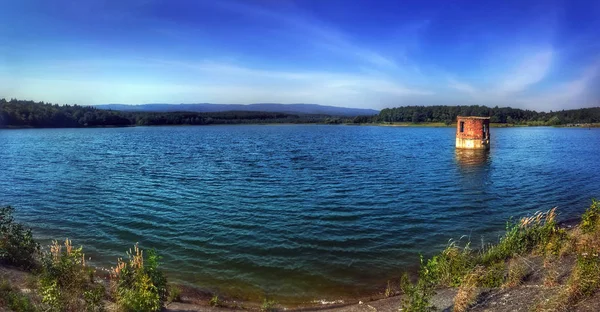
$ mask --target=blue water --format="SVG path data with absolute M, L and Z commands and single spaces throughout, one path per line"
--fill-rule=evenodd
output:
M 455 128 L 368 127 L 364 126 L 252 126 L 149 127 L 94 129 L 44 129 L 0 130 L 0 203 L 16 206 L 18 219 L 32 227 L 41 240 L 71 238 L 76 245 L 82 245 L 96 265 L 109 267 L 137 241 L 143 248 L 157 248 L 171 279 L 228 295 L 252 298 L 268 296 L 290 301 L 341 297 L 372 292 L 384 286 L 386 280 L 416 266 L 419 252 L 429 255 L 445 246 L 449 239 L 468 235 L 474 243 L 495 241 L 508 219 L 559 206 L 560 217 L 564 219 L 579 215 L 594 197 L 600 197 L 600 129 L 518 128 L 492 128 L 492 147 L 489 153 L 457 152 L 454 147 Z

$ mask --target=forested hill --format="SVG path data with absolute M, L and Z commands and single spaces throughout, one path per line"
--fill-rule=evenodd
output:
M 137 112 L 214 112 L 237 111 L 271 112 L 306 115 L 325 115 L 351 117 L 362 115 L 377 115 L 379 111 L 371 109 L 352 108 L 320 105 L 316 104 L 288 104 L 266 103 L 250 104 L 246 105 L 238 104 L 217 104 L 203 103 L 201 104 L 145 104 L 135 105 L 117 104 L 93 105 L 97 108 L 102 109 L 108 109 L 120 111 Z
M 245 111 L 241 112 L 235 111 L 206 113 L 184 112 L 165 112 L 161 113 L 145 112 L 127 112 L 98 109 L 90 106 L 49 104 L 42 102 L 25 101 L 12 99 L 8 101 L 0 98 L 0 128 L 15 127 L 37 127 L 41 128 L 64 127 L 130 126 L 159 125 L 193 125 L 263 123 L 318 123 L 339 122 L 340 119 L 325 115 L 303 115 L 269 112 L 251 112 Z
M 379 114 L 375 116 L 362 116 L 355 118 L 355 122 L 365 123 L 398 122 L 420 123 L 423 122 L 442 122 L 448 124 L 455 122 L 457 116 L 473 116 L 490 117 L 492 123 L 501 123 L 531 125 L 556 125 L 590 123 L 600 123 L 600 107 L 557 111 L 555 112 L 538 112 L 530 110 L 526 110 L 507 107 L 496 107 L 492 108 L 484 106 L 404 106 L 406 107 L 388 108 L 381 110 Z
M 87 127 L 110 126 L 161 125 L 193 125 L 262 123 L 370 123 L 407 122 L 411 123 L 434 122 L 453 123 L 458 115 L 490 116 L 493 123 L 501 123 L 539 125 L 553 125 L 586 123 L 600 123 L 600 107 L 560 111 L 547 113 L 520 109 L 477 106 L 410 106 L 384 109 L 377 115 L 370 116 L 344 117 L 324 115 L 309 115 L 272 112 L 262 112 L 236 111 L 201 113 L 195 112 L 129 112 L 98 109 L 90 106 L 48 104 L 41 102 L 26 101 L 13 99 L 9 100 L 0 99 L 0 128 L 15 127 Z

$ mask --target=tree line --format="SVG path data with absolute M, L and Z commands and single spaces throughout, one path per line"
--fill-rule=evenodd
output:
M 171 125 L 201 125 L 224 124 L 271 123 L 307 123 L 328 122 L 330 116 L 322 115 L 303 115 L 269 112 L 235 111 L 202 113 L 188 112 L 165 112 L 167 113 L 117 111 L 97 109 L 91 106 L 71 105 L 62 105 L 13 99 L 9 100 L 0 99 L 0 127 L 27 127 L 42 128 L 67 127 L 130 126 Z
M 491 123 L 503 123 L 525 125 L 556 125 L 590 123 L 600 123 L 600 107 L 557 111 L 555 112 L 539 112 L 531 110 L 526 110 L 508 107 L 490 107 L 474 105 L 470 106 L 437 106 L 408 106 L 392 108 L 388 108 L 381 110 L 379 114 L 374 116 L 359 116 L 354 119 L 354 122 L 363 123 L 378 123 L 401 122 L 417 123 L 426 122 L 437 122 L 449 124 L 455 122 L 457 116 L 471 116 L 490 117 Z
M 202 113 L 190 112 L 132 112 L 97 109 L 91 106 L 71 105 L 62 105 L 14 99 L 0 99 L 0 128 L 15 127 L 33 127 L 37 128 L 68 127 L 132 126 L 171 125 L 249 124 L 278 123 L 370 124 L 400 122 L 416 123 L 433 122 L 449 124 L 455 122 L 457 116 L 475 116 L 490 117 L 492 123 L 501 123 L 525 125 L 552 125 L 600 123 L 600 107 L 558 111 L 546 113 L 507 107 L 465 106 L 408 106 L 382 109 L 379 114 L 370 116 L 344 117 L 324 115 L 308 115 L 270 112 L 234 111 Z

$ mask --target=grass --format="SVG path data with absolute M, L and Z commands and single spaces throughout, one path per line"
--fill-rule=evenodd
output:
M 558 285 L 558 280 L 559 274 L 557 270 L 558 263 L 559 259 L 553 256 L 549 256 L 544 258 L 543 268 L 544 270 L 543 285 L 548 288 L 555 287 Z
M 391 280 L 390 282 L 388 279 L 386 288 L 384 294 L 384 295 L 386 298 L 390 297 L 394 295 L 394 293 L 393 289 L 391 285 Z
M 15 312 L 33 312 L 42 311 L 32 301 L 28 296 L 22 293 L 17 289 L 12 287 L 10 283 L 6 280 L 2 280 L 0 283 L 0 306 L 4 306 Z
M 500 261 L 495 263 L 484 266 L 483 272 L 478 281 L 478 286 L 488 288 L 494 288 L 501 287 L 505 280 L 505 276 L 506 266 L 504 261 Z
M 545 272 L 544 285 L 551 287 L 557 283 L 558 274 L 556 270 L 557 263 L 563 256 L 576 251 L 577 262 L 567 285 L 561 296 L 548 301 L 557 306 L 574 303 L 596 292 L 600 287 L 600 202 L 593 200 L 589 209 L 584 213 L 580 227 L 580 234 L 569 236 L 566 230 L 559 228 L 556 221 L 556 208 L 514 221 L 507 222 L 506 231 L 496 244 L 488 245 L 478 250 L 471 249 L 469 243 L 462 247 L 452 240 L 444 250 L 426 261 L 422 259 L 417 283 L 410 283 L 406 277 L 402 279 L 401 286 L 404 296 L 402 303 L 402 311 L 432 311 L 431 299 L 435 293 L 435 289 L 441 287 L 457 287 L 458 291 L 454 304 L 455 311 L 465 311 L 472 304 L 477 292 L 477 288 L 514 288 L 520 286 L 532 272 L 527 257 L 534 255 L 543 256 Z
M 567 285 L 556 285 L 555 279 L 547 283 L 560 288 L 559 292 L 553 297 L 546 301 L 538 303 L 535 310 L 542 311 L 568 311 L 575 305 L 581 301 L 591 296 L 600 290 L 600 218 L 598 213 L 600 209 L 598 200 L 592 200 L 592 204 L 583 215 L 578 228 L 571 232 L 570 243 L 574 246 L 572 250 L 575 254 L 576 260 L 575 264 L 566 284 Z M 556 274 L 550 271 L 548 274 Z M 551 269 L 553 264 L 549 264 Z
M 592 199 L 592 204 L 586 211 L 582 216 L 582 220 L 580 226 L 580 228 L 584 234 L 589 234 L 595 232 L 600 226 L 600 201 Z
M 492 245 L 485 249 L 480 257 L 483 264 L 488 264 L 508 259 L 517 255 L 522 255 L 532 251 L 537 248 L 544 247 L 551 241 L 555 241 L 558 239 L 552 238 L 556 235 L 562 235 L 556 223 L 556 207 L 546 212 L 538 212 L 531 216 L 522 218 L 519 222 L 507 221 L 506 232 L 500 240 L 498 244 Z
M 477 287 L 480 277 L 483 273 L 484 269 L 480 265 L 471 272 L 466 275 L 463 280 L 454 299 L 454 303 L 453 312 L 463 312 L 467 310 L 475 301 L 478 295 L 477 291 L 478 291 Z
M 529 274 L 527 265 L 524 258 L 518 257 L 516 258 L 510 259 L 508 266 L 508 274 L 507 278 L 505 282 L 502 286 L 502 288 L 513 288 L 521 285 L 525 279 L 525 277 Z
M 167 302 L 180 302 L 181 300 L 181 294 L 182 290 L 180 286 L 172 284 L 168 284 L 168 289 Z

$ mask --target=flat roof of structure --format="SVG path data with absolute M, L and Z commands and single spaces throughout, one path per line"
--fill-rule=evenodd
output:
M 470 116 L 457 116 L 457 119 L 490 119 L 490 117 L 486 117 Z

